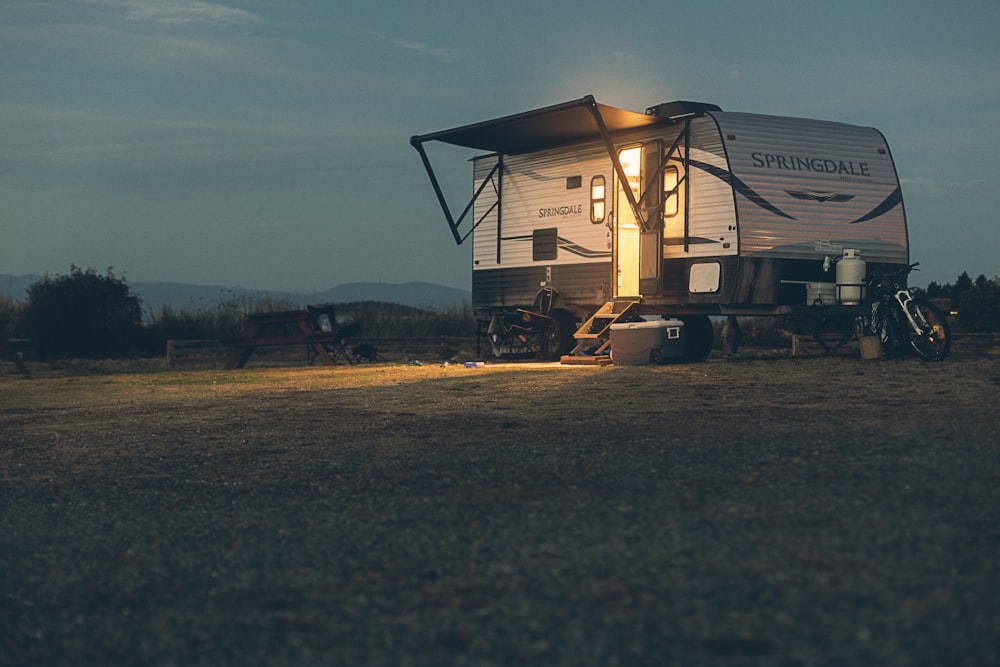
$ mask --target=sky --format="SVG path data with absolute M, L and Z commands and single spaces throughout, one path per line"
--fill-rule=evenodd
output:
M 545 2 L 401 2 L 321 0 L 1 0 L 0 5 L 0 274 L 66 274 L 75 264 L 135 281 L 168 281 L 307 293 L 354 281 L 429 282 L 468 289 L 471 283 L 471 242 L 456 247 L 409 137 L 584 97 L 639 112 L 656 103 L 680 99 L 710 102 L 727 110 L 824 119 L 877 127 L 887 137 L 903 187 L 913 261 L 922 263 L 911 284 L 954 282 L 959 273 L 1000 275 L 1000 4 L 995 0 L 797 1 Z M 427 146 L 454 208 L 461 209 L 471 193 L 470 152 Z

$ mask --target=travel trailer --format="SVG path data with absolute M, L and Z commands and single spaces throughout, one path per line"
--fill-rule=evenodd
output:
M 605 105 L 589 97 L 412 138 L 457 244 L 472 238 L 472 300 L 483 333 L 498 354 L 529 341 L 548 357 L 599 349 L 611 324 L 660 317 L 683 322 L 686 357 L 703 358 L 712 349 L 712 317 L 760 316 L 813 317 L 821 306 L 825 313 L 852 313 L 861 299 L 844 291 L 863 291 L 864 273 L 838 285 L 833 271 L 853 261 L 881 273 L 909 263 L 907 229 L 899 182 L 886 140 L 877 129 L 834 122 L 724 111 L 715 105 L 690 102 L 664 102 L 639 113 Z M 461 215 L 454 217 L 424 146 L 433 141 L 474 149 L 472 196 Z

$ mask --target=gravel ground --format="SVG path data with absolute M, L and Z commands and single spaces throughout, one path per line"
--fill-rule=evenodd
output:
M 942 364 L 850 358 L 715 360 L 653 368 L 571 367 L 545 364 L 493 365 L 481 369 L 395 366 L 195 371 L 0 379 L 0 665 L 994 665 L 1000 663 L 1000 356 L 957 355 Z

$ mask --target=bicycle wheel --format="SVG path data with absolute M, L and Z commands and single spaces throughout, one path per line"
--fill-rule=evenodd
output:
M 907 303 L 907 309 L 910 315 L 920 328 L 920 332 L 914 331 L 911 325 L 905 328 L 911 346 L 922 359 L 929 361 L 940 361 L 948 355 L 951 345 L 951 335 L 950 328 L 944 315 L 935 305 L 923 299 L 915 299 Z

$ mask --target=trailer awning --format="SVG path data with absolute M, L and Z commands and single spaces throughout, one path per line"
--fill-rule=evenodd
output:
M 598 140 L 603 142 L 614 169 L 621 182 L 628 180 L 621 164 L 611 135 L 617 132 L 677 121 L 678 116 L 665 117 L 659 114 L 642 114 L 597 103 L 592 95 L 580 99 L 497 119 L 428 134 L 411 136 L 410 142 L 419 154 L 443 212 L 457 244 L 461 244 L 478 225 L 478 220 L 464 236 L 459 231 L 459 227 L 484 188 L 491 183 L 495 174 L 502 179 L 503 156 L 530 152 L 583 141 Z M 425 142 L 438 141 L 462 147 L 498 153 L 497 164 L 485 179 L 457 219 L 452 214 L 424 147 Z M 624 188 L 624 194 L 640 227 L 645 230 L 647 225 L 631 188 Z
M 670 121 L 661 117 L 639 113 L 597 103 L 592 95 L 580 99 L 500 118 L 442 131 L 411 137 L 411 144 L 415 146 L 430 141 L 438 141 L 464 147 L 510 155 L 534 151 L 585 140 L 602 138 L 604 130 L 612 133 Z

